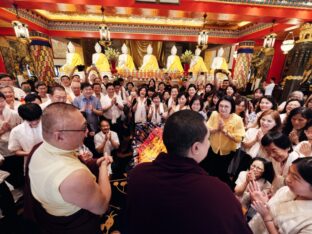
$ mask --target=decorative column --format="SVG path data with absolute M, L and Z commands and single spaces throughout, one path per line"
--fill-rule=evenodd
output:
M 237 84 L 237 88 L 245 88 L 247 83 L 247 78 L 248 76 L 251 63 L 252 55 L 254 51 L 253 49 L 255 44 L 254 41 L 242 41 L 244 42 L 240 42 L 238 48 L 237 52 L 237 56 L 233 78 L 236 80 Z
M 296 43 L 294 48 L 290 51 L 287 57 L 283 73 L 284 81 L 283 79 L 284 86 L 282 98 L 285 101 L 290 93 L 295 90 L 301 90 L 305 92 L 305 93 L 309 93 L 309 87 L 311 83 L 312 61 L 312 24 L 308 23 L 301 27 L 299 39 Z
M 53 52 L 49 40 L 43 37 L 33 37 L 31 38 L 32 40 L 30 46 L 30 53 L 34 61 L 35 73 L 38 77 L 37 76 L 38 80 L 46 82 L 47 84 L 51 84 L 55 82 L 54 81 L 53 77 L 55 76 L 54 71 L 53 56 Z
M 5 65 L 4 62 L 3 57 L 0 50 L 0 73 L 6 73 Z
M 280 81 L 282 77 L 281 76 L 283 68 L 285 62 L 286 56 L 281 49 L 281 47 L 282 41 L 278 40 L 275 41 L 274 49 L 274 53 L 271 66 L 270 65 L 270 69 L 266 78 L 266 82 L 269 83 L 271 78 L 274 77 L 276 78 L 275 82 L 277 85 Z

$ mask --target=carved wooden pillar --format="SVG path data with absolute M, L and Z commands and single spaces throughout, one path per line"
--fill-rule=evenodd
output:
M 311 69 L 311 64 L 308 63 L 311 61 L 312 55 L 312 25 L 308 23 L 302 26 L 299 39 L 296 43 L 294 48 L 289 52 L 284 69 L 283 75 L 284 79 L 284 88 L 282 100 L 286 100 L 290 92 L 300 89 L 300 85 L 304 82 L 303 77 L 304 71 L 307 69 Z

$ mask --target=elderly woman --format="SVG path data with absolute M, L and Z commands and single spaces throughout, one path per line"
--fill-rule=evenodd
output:
M 243 122 L 241 118 L 235 112 L 235 103 L 232 97 L 226 96 L 220 98 L 216 106 L 217 111 L 213 111 L 207 123 L 207 125 L 211 133 L 210 138 L 211 147 L 205 160 L 201 164 L 204 169 L 211 175 L 219 178 L 230 185 L 231 182 L 227 173 L 227 170 L 230 163 L 235 154 L 238 147 L 242 140 L 245 135 L 245 131 Z
M 263 158 L 257 157 L 252 160 L 249 170 L 245 171 L 241 171 L 235 183 L 236 185 L 234 190 L 236 195 L 240 201 L 244 209 L 249 210 L 247 214 L 248 218 L 253 216 L 254 212 L 251 206 L 250 195 L 247 189 L 248 185 L 254 181 L 256 182 L 261 191 L 270 196 L 271 190 L 271 183 L 273 179 L 274 173 L 273 169 L 272 164 Z
M 266 151 L 272 162 L 275 174 L 274 179 L 272 183 L 272 192 L 274 193 L 280 188 L 285 185 L 285 179 L 288 173 L 291 163 L 301 155 L 296 151 L 292 151 L 291 143 L 289 139 L 285 134 L 278 132 L 270 132 L 263 136 L 261 141 L 261 145 Z
M 300 158 L 294 161 L 290 168 L 289 172 L 286 178 L 286 182 L 287 186 L 280 188 L 274 196 L 269 200 L 261 191 L 256 183 L 252 183 L 249 187 L 250 194 L 253 201 L 253 205 L 258 212 L 258 213 L 249 223 L 250 226 L 254 234 L 278 234 L 312 233 L 312 157 L 305 158 Z

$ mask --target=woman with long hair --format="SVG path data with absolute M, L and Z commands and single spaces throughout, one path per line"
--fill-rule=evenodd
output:
M 283 128 L 283 133 L 289 136 L 290 142 L 291 140 L 292 145 L 296 145 L 301 141 L 306 140 L 306 136 L 304 135 L 303 130 L 307 122 L 308 123 L 312 118 L 312 109 L 308 109 L 304 107 L 299 107 L 290 111 L 289 115 Z
M 248 121 L 248 114 L 249 104 L 248 100 L 244 97 L 241 96 L 235 99 L 236 108 L 236 111 L 235 111 L 237 115 L 241 117 L 243 121 L 245 126 L 247 125 Z
M 253 158 L 257 157 L 262 157 L 267 159 L 270 160 L 266 152 L 262 147 L 261 144 L 261 140 L 263 136 L 269 132 L 272 132 L 280 130 L 281 126 L 281 122 L 280 118 L 279 113 L 278 111 L 271 110 L 267 110 L 262 113 L 258 119 L 257 124 L 258 126 L 254 128 L 249 128 L 246 133 L 245 137 L 242 143 L 245 152 Z
M 289 99 L 286 103 L 284 108 L 280 115 L 282 123 L 284 123 L 287 118 L 288 114 L 289 116 L 290 111 L 294 109 L 302 106 L 303 105 L 302 101 L 301 101 L 298 99 Z

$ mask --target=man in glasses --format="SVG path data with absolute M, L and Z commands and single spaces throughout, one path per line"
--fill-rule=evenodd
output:
M 34 215 L 44 233 L 84 233 L 100 233 L 100 215 L 106 212 L 111 195 L 111 189 L 109 181 L 107 167 L 112 161 L 110 156 L 103 157 L 96 160 L 99 170 L 98 182 L 87 166 L 81 163 L 76 155 L 75 150 L 83 145 L 83 140 L 88 131 L 85 119 L 78 109 L 69 104 L 63 103 L 53 103 L 45 109 L 42 118 L 43 142 L 34 152 L 30 159 L 29 166 L 28 165 L 30 184 L 26 184 L 26 191 L 34 198 L 32 202 Z

